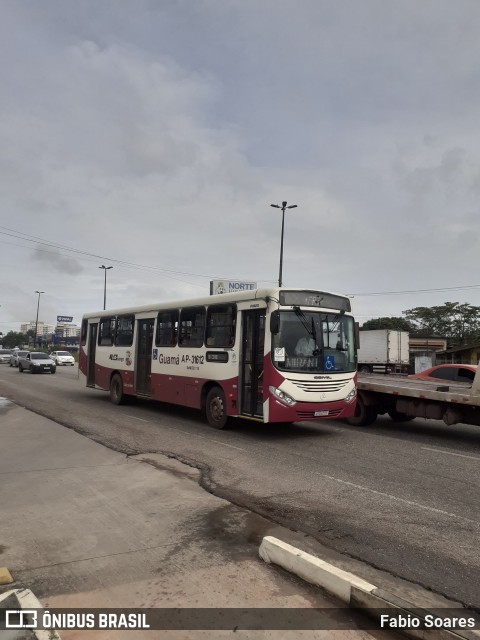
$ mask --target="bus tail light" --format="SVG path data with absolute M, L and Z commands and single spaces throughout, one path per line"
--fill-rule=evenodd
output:
M 273 386 L 269 386 L 269 390 L 279 401 L 288 406 L 292 406 L 296 404 L 296 401 L 290 396 L 284 392 L 277 388 Z

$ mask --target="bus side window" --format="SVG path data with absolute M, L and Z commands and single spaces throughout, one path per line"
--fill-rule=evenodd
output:
M 134 318 L 133 314 L 128 316 L 121 316 L 117 317 L 116 327 L 115 342 L 115 346 L 132 346 L 133 342 L 134 322 Z
M 109 317 L 105 318 L 101 318 L 99 327 L 98 342 L 98 346 L 113 346 L 114 340 L 115 331 L 116 319 L 115 317 Z
M 87 336 L 88 328 L 88 321 L 87 319 L 83 319 L 81 329 L 81 344 L 82 346 L 86 345 Z
M 215 305 L 209 306 L 207 313 L 207 321 L 206 342 L 207 346 L 224 347 L 230 347 L 234 346 L 235 336 L 236 306 L 232 304 L 226 305 Z
M 157 321 L 156 338 L 155 343 L 158 348 L 158 346 L 169 347 L 176 346 L 177 342 L 178 328 L 178 322 L 179 312 L 177 308 L 176 310 L 162 311 L 158 314 Z
M 182 309 L 180 315 L 180 326 L 179 345 L 185 347 L 203 347 L 205 327 L 205 307 L 192 307 Z

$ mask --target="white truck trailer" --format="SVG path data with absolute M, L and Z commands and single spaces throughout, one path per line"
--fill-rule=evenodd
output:
M 407 373 L 409 365 L 409 336 L 408 332 L 396 330 L 366 330 L 359 332 L 358 365 L 358 371 L 370 373 Z
M 388 414 L 395 422 L 406 421 L 418 417 L 436 420 L 442 420 L 448 425 L 459 423 L 476 425 L 480 426 L 480 365 L 472 383 L 451 382 L 444 384 L 440 381 L 427 381 L 393 375 L 389 376 L 359 373 L 357 381 L 357 406 L 355 416 L 348 419 L 349 423 L 356 426 L 368 426 L 374 422 L 379 414 Z

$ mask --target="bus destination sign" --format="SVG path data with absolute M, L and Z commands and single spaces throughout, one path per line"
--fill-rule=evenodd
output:
M 349 312 L 351 311 L 350 301 L 348 298 L 324 292 L 310 291 L 282 291 L 280 294 L 280 304 L 283 306 L 302 306 L 319 307 L 332 309 Z

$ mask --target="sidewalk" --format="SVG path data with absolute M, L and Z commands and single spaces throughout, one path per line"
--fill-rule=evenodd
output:
M 128 458 L 45 418 L 12 404 L 7 404 L 0 412 L 0 567 L 9 568 L 15 583 L 0 587 L 0 591 L 23 587 L 31 589 L 45 607 L 94 608 L 216 607 L 329 608 L 342 606 L 317 589 L 259 559 L 258 548 L 263 535 L 278 535 L 280 528 L 253 514 L 205 492 L 197 485 L 198 471 L 157 454 Z M 346 608 L 340 618 L 347 630 L 335 631 L 236 631 L 243 638 L 331 638 L 345 639 L 393 637 L 385 632 L 367 632 L 356 629 L 355 615 Z M 234 631 L 64 631 L 59 632 L 63 640 L 82 638 L 204 638 L 230 636 Z

